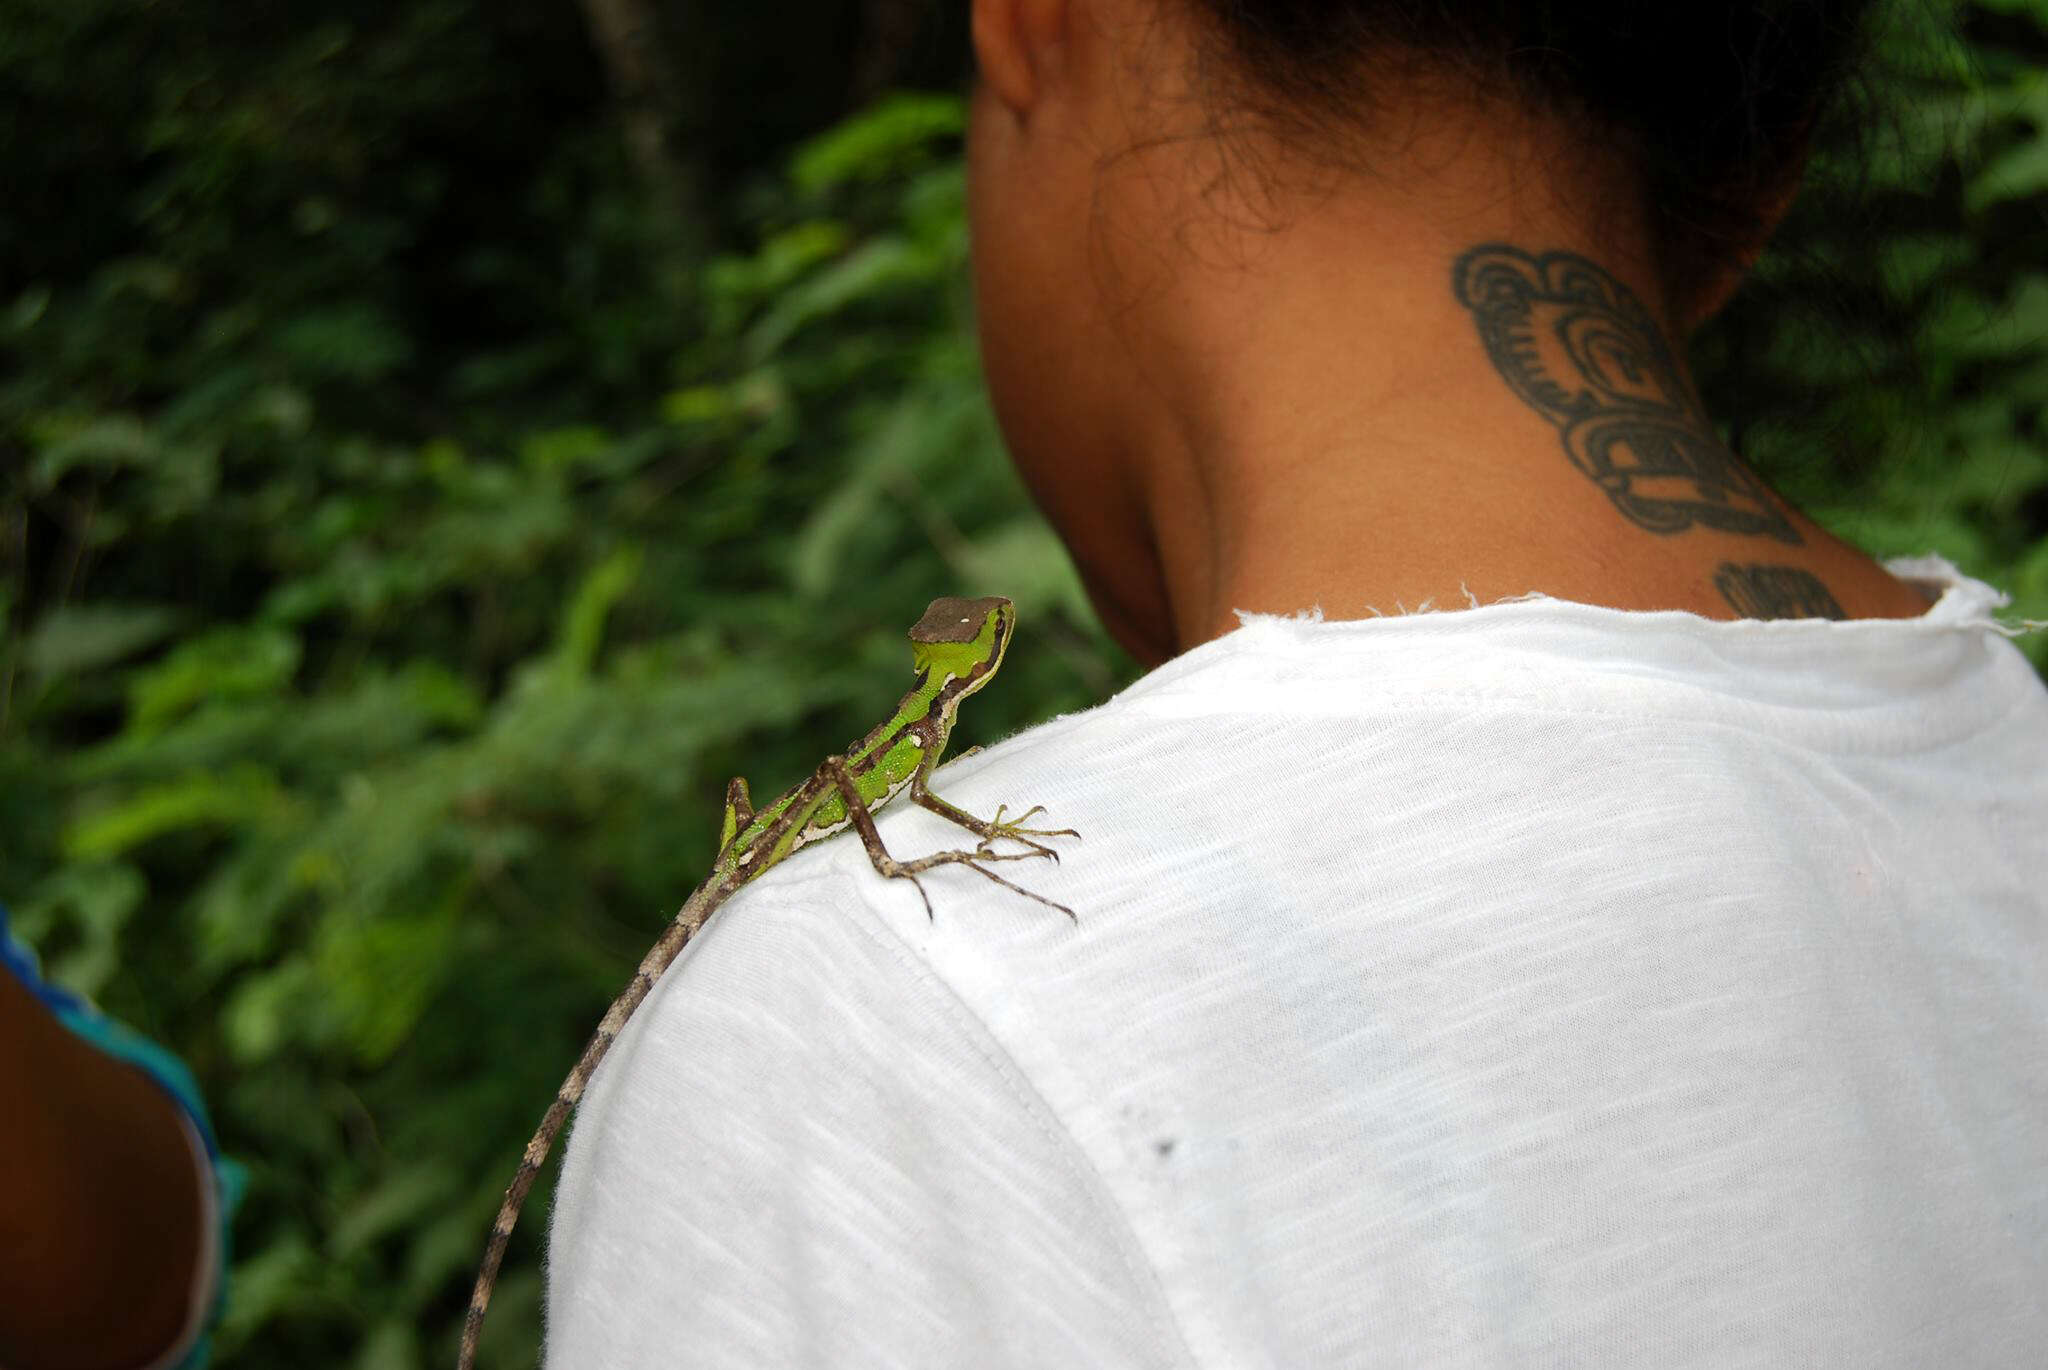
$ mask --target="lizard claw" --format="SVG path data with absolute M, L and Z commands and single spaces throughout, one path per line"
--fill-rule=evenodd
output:
M 999 805 L 989 824 L 991 831 L 984 841 L 984 846 L 1000 838 L 1007 837 L 1057 861 L 1059 856 L 1050 848 L 1030 839 L 1040 837 L 1080 836 L 1072 829 L 1053 830 L 1037 829 L 1024 826 L 1030 818 L 1045 811 L 1044 806 L 1034 806 L 1016 818 L 1004 820 L 1005 806 Z

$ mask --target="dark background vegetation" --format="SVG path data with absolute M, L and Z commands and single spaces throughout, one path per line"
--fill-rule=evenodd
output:
M 407 1367 L 446 1361 L 487 1222 L 522 1141 L 596 1016 L 711 855 L 724 779 L 741 771 L 770 793 L 865 727 L 907 679 L 901 633 L 933 594 L 1005 592 L 1022 606 L 1021 647 L 964 724 L 964 746 L 1102 698 L 1133 674 L 1102 637 L 1061 554 L 1003 464 L 970 343 L 959 154 L 965 6 L 935 3 L 660 4 L 655 0 L 0 1 L 0 129 L 9 194 L 0 229 L 0 892 L 53 971 L 190 1060 L 247 1175 L 220 1365 Z M 1891 114 L 1825 133 L 1812 187 L 1750 288 L 1695 345 L 1712 408 L 1770 477 L 1833 528 L 1883 555 L 1937 550 L 2048 615 L 2048 0 L 1897 5 L 1870 86 Z M 494 1367 L 535 1362 L 542 1193 L 515 1245 L 485 1346 Z

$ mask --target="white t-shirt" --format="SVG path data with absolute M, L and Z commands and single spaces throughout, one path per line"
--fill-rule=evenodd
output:
M 1464 611 L 1338 622 L 1263 618 L 1174 660 L 1101 707 L 1038 727 L 940 774 L 939 792 L 976 813 L 1040 804 L 1084 839 L 1003 873 L 1078 911 L 1078 923 L 956 868 L 928 875 L 935 922 L 907 883 L 879 878 L 852 837 L 805 851 L 733 899 L 664 978 L 604 1063 L 576 1119 L 555 1204 L 547 1280 L 551 1370 L 758 1367 L 1858 1367 L 2039 1367 L 2048 1349 L 2048 691 L 1990 615 L 2003 599 L 1933 558 L 1892 567 L 1946 588 L 1919 620 L 1723 622 L 1533 598 Z M 964 834 L 904 802 L 879 827 L 899 857 L 963 844 Z

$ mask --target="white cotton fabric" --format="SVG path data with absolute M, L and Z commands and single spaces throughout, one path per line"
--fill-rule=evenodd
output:
M 657 987 L 598 1074 L 576 1120 L 555 1204 L 546 1292 L 550 1370 L 755 1367 L 2035 1367 L 2048 1350 L 2048 692 L 1992 616 L 1998 594 L 1934 558 L 1892 564 L 1940 592 L 1918 620 L 1725 622 L 1532 598 L 1475 609 L 1341 622 L 1260 618 L 1173 661 L 1101 707 L 1036 728 L 941 773 L 940 793 L 976 813 L 1039 803 L 1085 839 L 1003 873 L 1078 912 L 1078 923 L 955 868 L 928 876 L 935 922 L 906 883 L 878 878 L 853 837 L 805 851 L 732 900 Z M 903 803 L 879 827 L 901 857 L 962 844 L 962 833 Z

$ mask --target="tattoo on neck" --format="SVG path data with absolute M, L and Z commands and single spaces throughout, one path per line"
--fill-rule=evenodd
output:
M 1621 513 L 1646 531 L 1672 535 L 1695 525 L 1797 545 L 1803 540 L 1763 483 L 1721 442 L 1684 383 L 1673 354 L 1642 301 L 1612 275 L 1585 257 L 1562 251 L 1535 255 L 1503 243 L 1485 243 L 1460 255 L 1452 271 L 1455 296 L 1470 311 L 1491 361 L 1519 397 L 1559 428 L 1567 454 L 1577 468 L 1598 484 Z
M 1845 619 L 1846 613 L 1817 576 L 1796 567 L 1760 563 L 1742 564 L 1722 561 L 1713 578 L 1721 595 L 1746 618 L 1762 619 L 1813 618 Z

